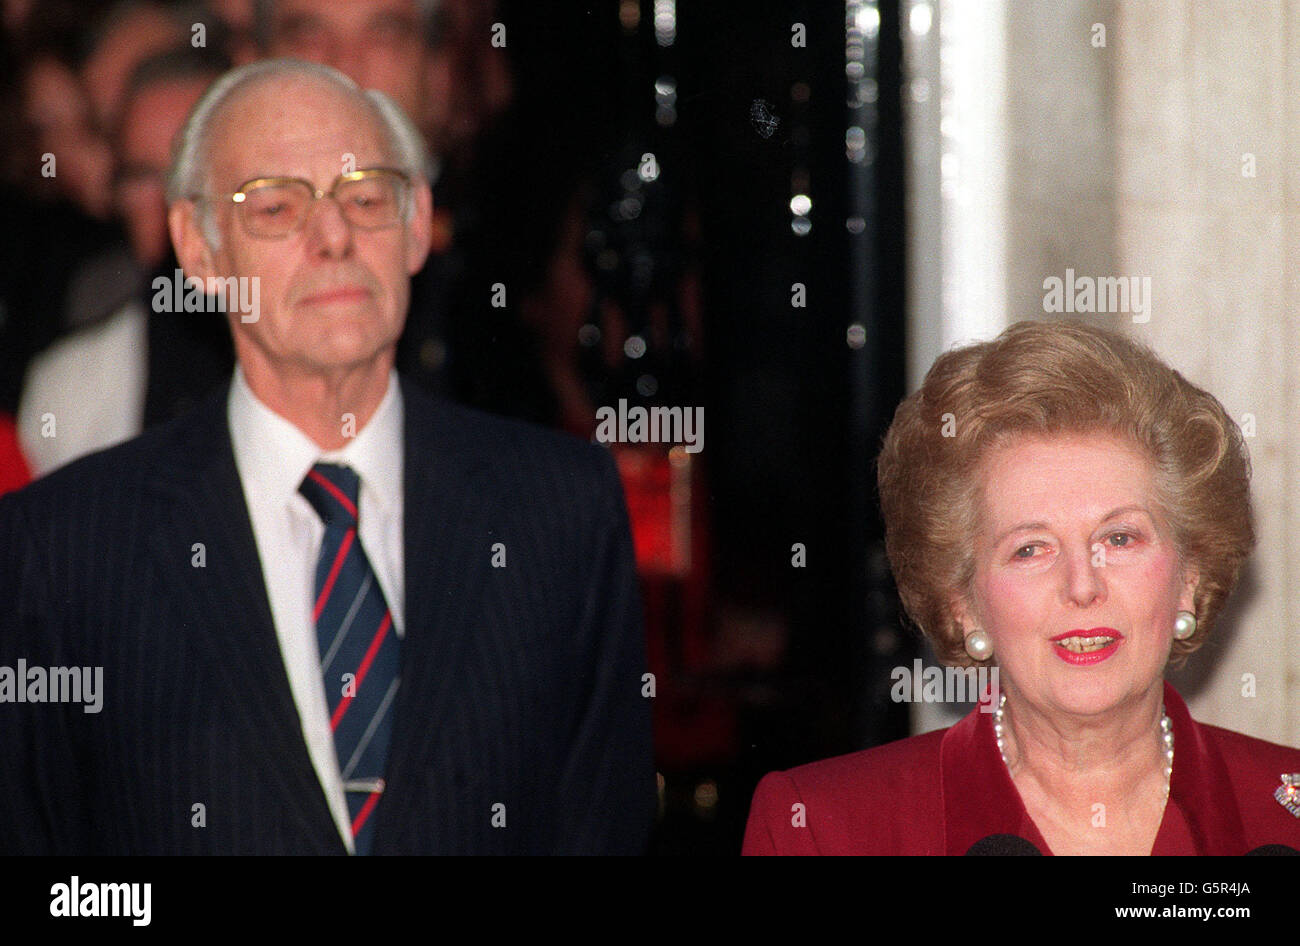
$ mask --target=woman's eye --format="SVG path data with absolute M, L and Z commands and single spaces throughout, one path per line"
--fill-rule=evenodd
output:
M 1112 547 L 1121 548 L 1126 547 L 1131 544 L 1133 540 L 1133 536 L 1127 533 L 1113 533 L 1108 538 L 1111 543 Z
M 1023 546 L 1016 550 L 1013 557 L 1025 559 L 1033 557 L 1033 552 L 1039 547 L 1034 544 Z

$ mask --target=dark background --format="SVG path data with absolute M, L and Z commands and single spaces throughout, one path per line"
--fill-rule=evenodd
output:
M 660 139 L 687 163 L 687 202 L 698 209 L 705 329 L 703 370 L 712 555 L 710 632 L 716 645 L 730 635 L 723 603 L 778 629 L 775 659 L 725 662 L 699 676 L 698 704 L 734 717 L 735 727 L 711 757 L 675 768 L 661 758 L 666 807 L 654 844 L 658 853 L 733 854 L 738 850 L 753 786 L 765 772 L 907 736 L 906 707 L 888 701 L 889 667 L 912 661 L 915 637 L 901 630 L 882 548 L 874 483 L 874 453 L 903 390 L 904 238 L 898 4 L 882 2 L 879 44 L 867 46 L 868 75 L 878 82 L 878 99 L 866 114 L 870 163 L 855 167 L 846 160 L 845 132 L 850 120 L 845 71 L 845 9 L 837 3 L 679 3 L 675 44 L 666 50 L 653 43 L 649 4 L 642 4 L 642 30 L 630 40 L 618 25 L 615 3 L 562 16 L 526 3 L 506 3 L 524 118 L 539 142 L 553 142 L 556 176 L 594 168 L 652 116 L 654 75 L 670 72 L 677 80 L 679 120 Z M 713 722 L 704 708 L 656 720 L 660 744 Z M 802 180 L 812 201 L 810 233 L 792 233 L 789 200 Z M 845 332 L 853 321 L 866 327 L 864 347 L 850 349 Z M 807 308 L 791 307 L 791 284 L 806 286 Z M 863 233 L 851 234 L 845 221 L 865 205 Z M 807 567 L 790 565 L 795 541 L 807 546 Z M 806 25 L 807 48 L 791 46 L 793 23 Z M 572 131 L 554 136 L 559 121 Z

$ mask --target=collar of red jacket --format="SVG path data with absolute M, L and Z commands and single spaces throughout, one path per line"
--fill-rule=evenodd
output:
M 963 855 L 976 842 L 991 835 L 1017 835 L 1049 854 L 1049 847 L 1028 814 L 997 749 L 991 713 L 978 708 L 948 730 L 940 744 L 946 854 Z M 1224 760 L 1189 713 L 1179 694 L 1167 681 L 1164 685 L 1164 705 L 1173 727 L 1175 752 L 1169 802 L 1152 853 L 1178 853 L 1169 849 L 1173 833 L 1170 806 L 1176 806 L 1192 839 L 1194 850 L 1181 853 L 1204 855 L 1241 855 L 1244 832 Z

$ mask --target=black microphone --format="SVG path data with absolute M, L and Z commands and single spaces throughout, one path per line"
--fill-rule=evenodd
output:
M 1293 856 L 1300 855 L 1300 850 L 1283 844 L 1269 844 L 1257 847 L 1247 852 L 1245 856 Z
M 1031 842 L 1019 836 L 1008 834 L 994 834 L 981 839 L 973 844 L 967 851 L 965 856 L 1042 856 L 1042 852 Z

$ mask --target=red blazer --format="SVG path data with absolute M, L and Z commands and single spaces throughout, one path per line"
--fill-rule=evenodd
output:
M 976 709 L 953 727 L 765 776 L 756 789 L 744 840 L 744 855 L 800 854 L 869 855 L 962 855 L 978 840 L 996 834 L 1018 835 L 1050 855 L 1049 847 L 1028 814 L 996 747 L 991 714 Z M 1262 845 L 1283 844 L 1300 849 L 1300 819 L 1274 797 L 1283 773 L 1300 773 L 1300 751 L 1194 721 L 1176 690 L 1165 683 L 1165 710 L 1173 725 L 1175 754 L 1169 801 L 1152 850 L 1152 855 L 1240 855 Z

